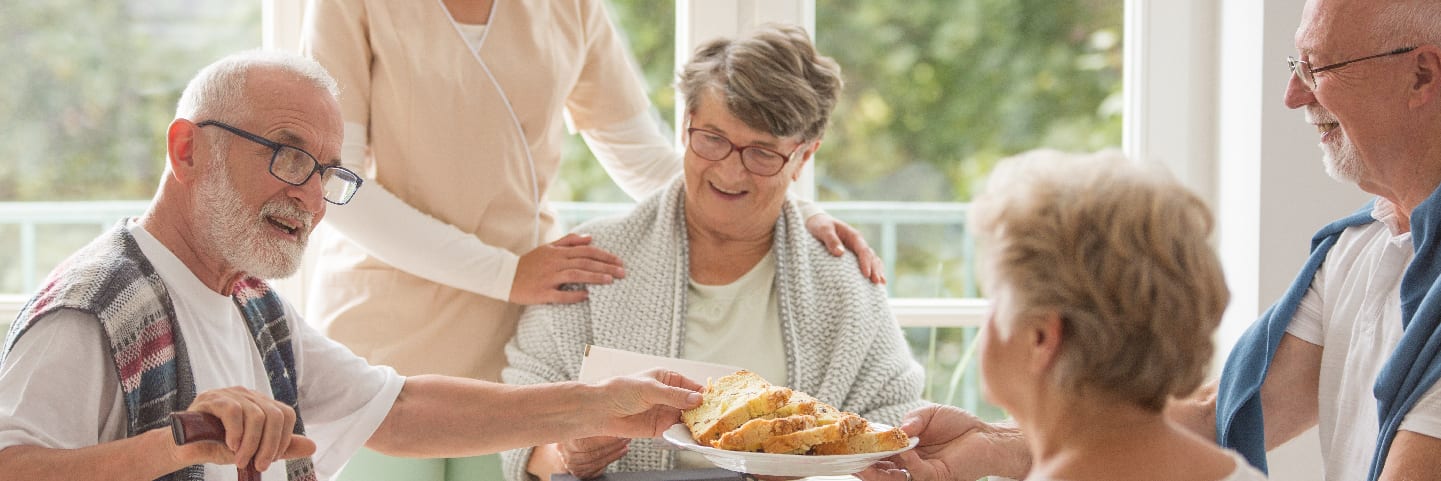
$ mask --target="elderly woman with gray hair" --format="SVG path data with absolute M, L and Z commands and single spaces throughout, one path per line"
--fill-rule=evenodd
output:
M 1189 394 L 1201 385 L 1213 351 L 1211 338 L 1229 298 L 1218 259 L 1208 243 L 1213 221 L 1203 201 L 1164 172 L 1128 161 L 1116 152 L 1080 156 L 1041 151 L 1000 162 L 972 209 L 972 227 L 982 247 L 985 286 L 993 307 L 978 339 L 983 391 L 987 399 L 1013 415 L 1017 428 L 983 423 L 964 411 L 948 406 L 929 406 L 908 415 L 902 430 L 921 438 L 916 449 L 891 458 L 891 463 L 860 474 L 865 481 L 971 481 L 985 475 L 1023 476 L 1029 481 L 1152 480 L 1185 481 L 1254 481 L 1266 479 L 1240 456 L 1166 419 L 1164 411 L 1170 398 Z
M 923 377 L 889 309 L 885 292 L 858 273 L 850 256 L 834 257 L 806 231 L 794 202 L 785 193 L 817 150 L 842 85 L 839 68 L 831 58 L 818 55 L 805 32 L 797 27 L 769 25 L 737 40 L 716 40 L 700 47 L 681 73 L 677 88 L 686 100 L 684 175 L 624 217 L 587 223 L 576 230 L 593 236 L 594 244 L 624 259 L 628 275 L 614 284 L 589 286 L 589 300 L 571 305 L 537 305 L 527 310 L 506 350 L 510 364 L 501 374 L 508 384 L 532 384 L 576 379 L 587 344 L 657 355 L 739 366 L 877 422 L 897 424 L 906 412 L 919 406 Z M 702 457 L 662 449 L 649 439 L 588 438 L 504 453 L 506 476 L 513 480 L 567 471 L 584 479 L 606 471 L 638 471 L 710 466 Z

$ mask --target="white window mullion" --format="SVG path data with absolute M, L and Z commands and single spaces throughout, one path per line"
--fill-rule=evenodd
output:
M 296 0 L 262 0 L 262 46 L 266 49 L 276 49 L 299 53 L 305 6 L 305 2 Z M 306 281 L 316 261 L 316 249 L 307 249 L 298 272 L 290 277 L 271 281 L 273 287 L 300 312 L 304 312 L 307 299 Z M 315 242 L 325 229 L 316 229 L 311 238 L 311 244 Z
M 277 49 L 295 52 L 299 51 L 301 32 L 305 7 L 305 2 L 297 0 L 262 0 L 262 46 L 267 49 Z
M 1213 204 L 1215 200 L 1215 162 L 1216 71 L 1215 19 L 1218 12 L 1214 2 L 1173 2 L 1166 0 L 1126 0 L 1124 46 L 1125 61 L 1123 94 L 1125 98 L 1122 141 L 1124 152 L 1133 159 L 1164 164 L 1185 184 Z

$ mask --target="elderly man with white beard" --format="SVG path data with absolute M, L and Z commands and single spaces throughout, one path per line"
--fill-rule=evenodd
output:
M 142 217 L 125 220 L 57 267 L 14 322 L 0 362 L 0 471 L 6 479 L 45 480 L 104 479 L 237 479 L 233 465 L 256 468 L 266 481 L 329 479 L 361 445 L 395 456 L 459 457 L 588 436 L 653 437 L 677 420 L 679 410 L 699 404 L 698 384 L 662 370 L 590 384 L 562 383 L 519 387 L 444 376 L 400 376 L 388 367 L 371 365 L 309 327 L 260 279 L 288 276 L 296 270 L 311 230 L 330 204 L 345 205 L 361 185 L 360 177 L 339 165 L 342 125 L 334 80 L 313 60 L 277 52 L 248 52 L 224 58 L 202 70 L 185 89 L 167 133 L 167 165 L 155 198 Z M 224 424 L 225 442 L 177 445 L 165 427 L 174 410 L 212 414 Z

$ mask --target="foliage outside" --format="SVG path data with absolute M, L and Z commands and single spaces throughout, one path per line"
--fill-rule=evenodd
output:
M 821 201 L 967 202 L 998 159 L 1037 148 L 1084 152 L 1121 145 L 1123 1 L 1117 0 L 919 0 L 903 4 L 870 0 L 817 0 L 815 37 L 819 50 L 840 63 L 847 84 L 817 159 L 817 189 Z M 974 280 L 973 252 L 964 225 L 901 226 L 890 289 L 896 297 L 976 297 L 982 293 Z M 669 0 L 611 0 L 612 19 L 624 30 L 649 85 L 660 119 L 674 119 L 674 2 Z M 991 419 L 1002 413 L 981 403 L 973 361 L 964 366 L 976 330 L 975 329 L 908 329 L 907 338 L 930 375 L 927 398 L 968 407 Z M 622 202 L 630 200 L 614 186 L 576 135 L 567 147 L 561 186 L 550 198 L 558 200 Z M 860 226 L 873 243 L 880 236 L 875 226 Z
M 903 3 L 855 0 L 816 0 L 818 49 L 840 62 L 847 84 L 816 162 L 818 191 L 821 201 L 966 202 L 998 159 L 1035 148 L 1086 151 L 1120 145 L 1122 1 L 1118 0 L 920 0 Z M 129 200 L 150 198 L 163 167 L 165 130 L 182 87 L 199 67 L 224 54 L 260 45 L 260 2 L 159 0 L 144 2 L 87 2 L 57 0 L 0 3 L 0 63 L 0 177 L 0 201 Z M 964 225 L 902 226 L 889 289 L 897 297 L 972 297 L 980 295 Z M 658 119 L 674 119 L 674 0 L 611 0 L 609 13 L 623 31 L 650 88 Z M 973 369 L 958 370 L 975 329 L 909 329 L 907 335 L 918 357 L 934 375 L 927 390 L 931 399 L 978 408 Z M 562 177 L 549 197 L 555 200 L 627 202 L 576 135 L 567 139 Z M 43 226 L 40 257 L 47 269 L 96 233 L 94 226 Z M 19 292 L 16 228 L 0 225 L 0 265 L 0 292 Z M 874 243 L 879 234 L 874 226 L 858 225 Z M 964 389 L 947 399 L 957 385 Z

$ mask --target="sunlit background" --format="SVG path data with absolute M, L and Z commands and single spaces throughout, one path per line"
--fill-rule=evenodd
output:
M 824 208 L 861 228 L 887 259 L 891 294 L 898 298 L 974 298 L 982 295 L 975 279 L 974 251 L 964 227 L 965 204 L 997 159 L 1039 147 L 1081 151 L 1121 145 L 1123 6 L 1121 0 L 914 0 L 900 8 L 890 1 L 817 0 L 815 35 L 819 50 L 840 62 L 847 85 L 815 164 L 816 193 Z M 25 297 L 53 266 L 121 216 L 134 214 L 135 202 L 150 199 L 164 164 L 164 133 L 183 85 L 200 67 L 226 53 L 260 46 L 261 2 L 180 0 L 111 2 L 56 0 L 44 2 L 9 2 L 0 9 L 0 65 L 0 188 L 0 203 L 33 202 L 0 206 L 0 292 Z M 609 7 L 649 85 L 658 121 L 669 123 L 675 116 L 675 4 L 673 0 L 614 0 Z M 970 408 L 991 419 L 1004 415 L 981 402 L 969 351 L 975 328 L 907 328 L 913 351 L 931 377 L 927 398 Z M 631 202 L 606 175 L 576 135 L 568 139 L 561 179 L 548 195 L 557 202 Z M 18 220 L 36 212 L 47 212 L 45 219 Z

